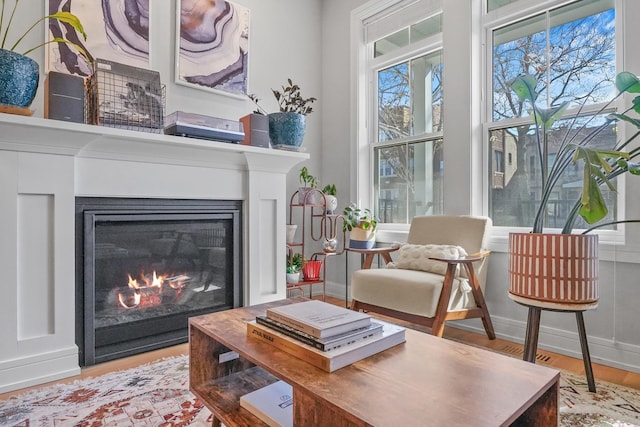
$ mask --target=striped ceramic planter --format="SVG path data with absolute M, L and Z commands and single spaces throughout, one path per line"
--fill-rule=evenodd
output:
M 598 235 L 527 233 L 509 233 L 509 265 L 510 293 L 519 296 L 548 302 L 574 304 L 595 302 L 599 299 L 598 284 Z

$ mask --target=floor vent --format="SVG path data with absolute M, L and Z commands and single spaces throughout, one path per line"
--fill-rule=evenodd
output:
M 522 356 L 524 352 L 523 346 L 511 344 L 507 344 L 500 349 L 500 351 L 508 354 L 518 356 Z M 536 361 L 548 363 L 551 359 L 551 357 L 543 354 L 537 353 L 536 356 Z

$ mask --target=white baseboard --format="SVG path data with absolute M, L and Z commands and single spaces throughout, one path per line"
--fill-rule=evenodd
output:
M 592 362 L 632 372 L 640 373 L 640 346 L 618 342 L 588 335 L 589 350 Z M 570 331 L 547 327 L 541 323 L 539 333 L 538 348 L 576 358 L 583 359 L 576 325 L 576 331 Z M 502 317 L 491 316 L 492 321 L 497 337 L 510 341 L 523 344 L 526 330 L 526 322 Z M 482 334 L 486 334 L 479 319 L 462 321 L 450 322 L 452 326 Z
M 69 377 L 80 374 L 81 370 L 78 363 L 78 350 L 77 345 L 73 347 L 13 360 L 0 362 L 0 393 L 4 393 Z

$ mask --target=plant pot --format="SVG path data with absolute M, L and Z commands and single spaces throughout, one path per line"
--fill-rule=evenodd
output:
M 287 149 L 298 150 L 303 141 L 306 125 L 306 116 L 297 113 L 289 112 L 277 112 L 268 115 L 269 125 L 269 136 L 273 147 Z
M 29 107 L 33 101 L 37 91 L 39 80 L 39 67 L 36 61 L 28 57 L 8 50 L 0 49 L 0 104 L 23 108 Z
M 356 227 L 351 230 L 349 234 L 349 247 L 353 249 L 372 249 L 375 245 L 375 232 L 370 230 L 366 230 L 360 227 Z
M 332 195 L 328 195 L 326 194 L 324 195 L 325 201 L 325 205 L 326 213 L 329 214 L 333 214 L 336 210 L 338 205 L 338 201 L 336 197 Z
M 299 187 L 298 192 L 298 203 L 302 205 L 316 205 L 320 203 L 318 199 L 321 193 L 317 190 L 313 188 L 309 187 Z
M 320 272 L 322 265 L 322 261 L 316 260 L 308 260 L 302 268 L 302 272 L 303 274 L 304 280 L 318 280 L 320 276 Z
M 297 225 L 293 224 L 287 224 L 286 227 L 286 243 L 289 244 L 293 244 L 295 240 L 295 234 L 297 229 Z
M 300 272 L 295 272 L 297 273 L 286 273 L 286 282 L 289 284 L 295 284 L 299 283 L 300 279 Z
M 599 297 L 598 274 L 598 235 L 585 234 L 509 233 L 509 292 L 514 295 L 537 300 L 556 303 L 579 304 L 598 302 Z

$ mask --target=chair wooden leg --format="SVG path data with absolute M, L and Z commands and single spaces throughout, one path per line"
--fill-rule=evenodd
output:
M 590 356 L 587 339 L 585 326 L 584 324 L 583 313 L 580 311 L 576 311 L 576 317 L 578 330 L 583 358 L 585 369 L 588 385 L 588 390 L 595 393 L 596 389 Z
M 472 293 L 477 306 L 481 310 L 482 314 L 481 319 L 487 336 L 490 340 L 494 340 L 496 337 L 489 312 L 487 307 L 485 298 L 479 285 L 472 263 L 465 263 L 464 266 L 472 289 Z
M 541 308 L 529 306 L 526 334 L 525 338 L 523 360 L 533 363 L 535 363 L 536 357 L 541 312 Z

